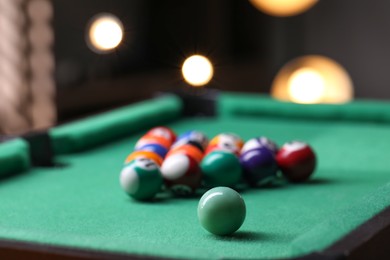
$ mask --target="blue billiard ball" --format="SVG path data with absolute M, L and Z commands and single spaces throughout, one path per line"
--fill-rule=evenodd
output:
M 142 146 L 141 146 L 136 149 L 138 151 L 149 151 L 153 152 L 157 154 L 162 158 L 166 158 L 165 157 L 168 152 L 168 149 L 163 146 L 159 144 L 146 144 Z
M 199 131 L 197 131 L 191 130 L 193 131 L 188 131 L 182 134 L 178 137 L 176 142 L 173 144 L 172 148 L 173 148 L 187 144 L 191 144 L 196 146 L 202 149 L 203 150 L 205 150 L 208 144 L 208 140 L 207 136 L 203 133 Z

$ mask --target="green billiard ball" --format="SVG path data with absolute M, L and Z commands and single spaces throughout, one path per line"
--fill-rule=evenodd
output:
M 202 171 L 204 184 L 207 187 L 227 186 L 232 187 L 237 184 L 241 180 L 242 174 L 242 168 L 239 161 L 238 157 L 234 154 L 228 151 L 216 150 L 206 155 L 203 159 L 200 166 Z
M 138 158 L 125 165 L 121 172 L 120 177 L 120 184 L 122 188 L 128 195 L 137 200 L 148 200 L 153 198 L 160 190 L 163 184 L 163 179 L 160 170 L 158 166 L 153 160 L 145 158 Z
M 198 205 L 198 218 L 203 228 L 213 234 L 222 236 L 232 234 L 238 230 L 244 222 L 246 214 L 246 208 L 245 203 L 240 194 L 231 188 L 225 187 L 216 187 L 206 192 L 201 198 Z

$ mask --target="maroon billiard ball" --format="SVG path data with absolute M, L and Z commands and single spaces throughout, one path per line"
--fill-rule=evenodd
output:
M 189 195 L 194 193 L 196 189 L 200 187 L 202 176 L 198 162 L 193 158 L 187 154 L 181 153 L 176 153 L 166 157 L 160 169 L 166 186 L 168 188 L 176 195 Z
M 313 173 L 315 169 L 316 165 L 316 156 L 314 152 L 311 147 L 307 144 L 303 142 L 297 141 L 293 141 L 287 143 L 283 145 L 276 155 L 276 159 L 277 163 L 283 174 L 289 181 L 294 182 L 302 182 L 308 180 Z

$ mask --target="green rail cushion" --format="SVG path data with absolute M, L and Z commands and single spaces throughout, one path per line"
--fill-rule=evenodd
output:
M 220 95 L 217 106 L 219 115 L 224 116 L 277 116 L 291 118 L 316 119 L 319 120 L 341 120 L 380 123 L 390 123 L 390 103 L 386 102 L 370 101 L 354 101 L 349 103 L 336 105 L 332 104 L 321 104 L 309 105 L 278 101 L 269 97 L 264 95 L 232 93 L 227 92 Z
M 27 170 L 30 166 L 29 147 L 27 142 L 21 139 L 13 139 L 15 140 L 8 141 L 0 144 L 0 177 L 17 173 Z
M 62 126 L 53 128 L 50 133 L 53 143 L 53 147 L 55 154 L 66 154 L 86 150 L 109 141 L 133 134 L 137 131 L 163 123 L 167 122 L 180 116 L 182 107 L 182 103 L 180 99 L 174 95 L 170 95 L 137 103 L 119 109 L 95 116 Z
M 326 221 L 319 224 L 304 234 L 300 236 L 292 242 L 292 255 L 300 255 L 307 254 L 314 251 L 319 251 L 332 245 L 336 241 L 342 238 L 344 235 L 349 233 L 368 220 L 385 209 L 390 206 L 390 182 L 380 188 L 348 207 L 335 212 Z

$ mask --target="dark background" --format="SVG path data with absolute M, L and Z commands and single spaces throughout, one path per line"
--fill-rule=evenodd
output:
M 308 11 L 295 17 L 283 18 L 272 17 L 262 13 L 255 8 L 246 0 L 166 0 L 162 1 L 142 0 L 92 0 L 74 1 L 54 0 L 54 16 L 56 72 L 58 114 L 61 121 L 125 104 L 152 96 L 155 92 L 176 89 L 189 89 L 181 77 L 180 67 L 186 57 L 196 53 L 208 56 L 215 65 L 214 79 L 206 87 L 226 90 L 268 93 L 273 79 L 278 70 L 288 61 L 295 57 L 307 54 L 319 54 L 327 56 L 339 62 L 351 75 L 355 88 L 355 98 L 390 99 L 390 91 L 387 77 L 390 71 L 390 30 L 389 1 L 383 0 L 323 0 Z M 123 22 L 125 29 L 124 41 L 115 52 L 108 54 L 96 54 L 88 48 L 85 38 L 88 22 L 95 15 L 102 12 L 108 12 L 117 16 Z

